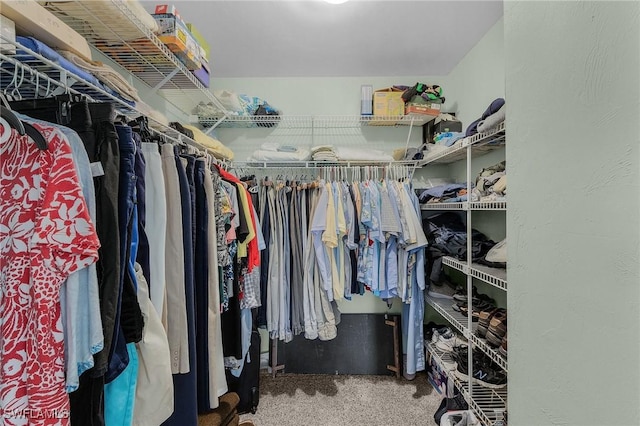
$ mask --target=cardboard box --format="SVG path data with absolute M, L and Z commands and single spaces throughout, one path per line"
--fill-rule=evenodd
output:
M 178 17 L 172 14 L 154 14 L 153 16 L 156 20 L 160 28 L 158 35 L 158 39 L 166 45 L 186 66 L 190 70 L 194 70 L 199 69 L 201 65 L 197 45 L 194 38 L 190 34 L 184 22 Z
M 199 45 L 200 49 L 200 57 L 205 59 L 206 61 L 210 61 L 210 45 L 202 35 L 192 23 L 186 23 L 187 27 L 191 34 Z
M 177 9 L 174 5 L 164 4 L 158 4 L 160 5 L 156 5 L 155 9 L 154 14 L 166 14 L 173 15 L 181 19 L 182 19 Z
M 13 21 L 6 17 L 0 14 L 0 33 L 2 37 L 0 40 L 0 53 L 9 54 L 15 54 L 15 45 L 11 43 L 16 41 L 15 25 Z
M 209 65 L 207 61 L 201 61 L 201 67 L 197 70 L 191 71 L 194 75 L 206 88 L 210 88 L 210 69 Z
M 441 104 L 439 103 L 435 103 L 420 105 L 408 103 L 405 108 L 405 115 L 422 115 L 437 116 L 440 114 L 440 110 Z
M 90 47 L 87 40 L 41 5 L 35 0 L 14 0 L 10 1 L 2 1 L 1 11 L 3 15 L 14 22 L 17 35 L 32 36 L 54 49 L 68 50 L 78 55 L 85 60 L 92 60 Z
M 373 116 L 398 116 L 404 114 L 404 102 L 402 99 L 402 91 L 398 91 L 388 87 L 387 89 L 377 90 L 373 93 Z
M 449 120 L 445 121 L 443 120 L 433 125 L 434 133 L 457 132 L 462 132 L 462 123 L 456 119 L 455 121 Z

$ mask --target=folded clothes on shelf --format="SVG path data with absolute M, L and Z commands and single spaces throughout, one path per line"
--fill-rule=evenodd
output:
M 466 192 L 467 182 L 463 183 L 455 183 L 445 184 L 426 189 L 420 192 L 419 199 L 421 203 L 448 202 L 455 202 L 466 201 Z
M 335 148 L 331 145 L 322 145 L 318 146 L 315 146 L 311 148 L 312 157 L 314 161 L 338 161 L 338 157 L 336 153 Z
M 136 104 L 133 100 L 123 96 L 117 91 L 102 83 L 96 76 L 65 58 L 62 54 L 51 48 L 44 43 L 33 37 L 16 36 L 16 40 L 21 46 L 38 54 L 82 80 L 81 82 L 75 82 L 69 86 L 82 93 L 86 91 L 86 82 L 121 100 L 132 107 Z M 18 49 L 15 58 L 20 61 L 26 63 L 37 62 L 39 60 L 23 49 Z M 52 68 L 51 71 L 42 71 L 45 73 L 50 74 L 57 71 Z
M 68 60 L 82 69 L 93 74 L 106 86 L 119 93 L 124 98 L 137 102 L 141 101 L 137 89 L 127 82 L 125 78 L 111 67 L 98 61 L 88 61 L 84 59 L 72 52 L 66 51 L 60 51 L 59 53 Z
M 260 149 L 253 152 L 248 161 L 306 161 L 311 159 L 311 153 L 307 148 L 289 146 L 271 142 L 266 142 L 261 145 Z
M 234 156 L 233 151 L 221 143 L 220 141 L 209 136 L 196 127 L 186 124 L 181 125 L 187 129 L 193 132 L 194 136 L 194 140 L 199 144 L 205 147 L 213 153 L 215 157 L 222 159 L 229 160 L 233 160 Z
M 506 115 L 506 105 L 503 105 L 498 111 L 490 115 L 483 120 L 478 123 L 477 128 L 478 132 L 488 132 L 498 127 L 499 124 L 505 121 Z
M 505 100 L 502 98 L 498 98 L 491 102 L 491 103 L 483 113 L 481 117 L 471 123 L 467 128 L 465 134 L 467 136 L 471 136 L 479 132 L 478 126 L 481 122 L 485 120 L 490 116 L 498 112 L 505 104 Z
M 394 157 L 380 150 L 370 149 L 365 150 L 356 148 L 344 147 L 336 147 L 332 145 L 320 145 L 311 148 L 312 157 L 314 161 L 363 161 L 386 162 L 394 161 Z
M 391 155 L 384 152 L 380 150 L 370 149 L 363 150 L 363 149 L 344 147 L 336 147 L 335 150 L 337 156 L 339 160 L 348 161 L 393 161 L 393 157 Z

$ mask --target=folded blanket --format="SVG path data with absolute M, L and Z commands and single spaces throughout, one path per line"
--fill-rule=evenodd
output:
M 491 102 L 491 103 L 483 113 L 481 117 L 470 124 L 466 129 L 465 136 L 471 136 L 475 134 L 479 131 L 477 127 L 479 123 L 502 108 L 506 101 L 502 98 L 498 98 Z
M 280 143 L 270 142 L 266 142 L 261 145 L 260 150 L 267 151 L 278 152 L 295 153 L 299 152 L 299 148 L 294 146 L 286 145 L 281 145 Z
M 318 154 L 314 154 L 312 158 L 315 161 L 329 161 L 334 162 L 338 161 L 338 157 L 334 154 L 329 153 L 323 154 L 324 153 L 320 153 Z
M 506 116 L 506 105 L 503 105 L 499 110 L 482 120 L 478 123 L 477 128 L 478 132 L 487 132 L 492 130 L 505 120 Z
M 391 155 L 379 150 L 351 148 L 345 147 L 338 147 L 334 149 L 338 158 L 338 159 L 348 161 L 393 161 L 393 157 Z
M 310 158 L 310 154 L 309 150 L 304 148 L 300 148 L 297 152 L 285 152 L 266 150 L 262 150 L 262 149 L 254 151 L 249 160 L 250 161 L 254 160 L 257 161 L 308 161 Z
M 61 55 L 74 64 L 84 70 L 91 73 L 96 76 L 107 86 L 119 93 L 123 97 L 132 101 L 140 101 L 137 90 L 127 82 L 128 81 L 113 69 L 113 68 L 98 61 L 88 61 L 84 59 L 72 52 L 66 51 L 60 51 Z
M 311 148 L 311 152 L 314 153 L 324 151 L 329 151 L 333 152 L 334 151 L 334 147 L 331 145 L 317 145 L 319 146 L 314 146 Z
M 34 37 L 29 37 L 17 36 L 16 41 L 21 45 L 40 55 L 89 83 L 102 88 L 102 86 L 97 78 L 90 73 L 83 70 L 69 61 L 52 48 Z M 29 59 L 20 56 L 28 55 L 27 51 L 18 50 L 17 55 L 19 60 L 25 62 Z
M 105 85 L 94 75 L 84 70 L 68 60 L 59 53 L 47 45 L 36 38 L 30 37 L 17 36 L 16 40 L 19 44 L 32 51 L 38 54 L 62 68 L 68 71 L 82 81 L 80 84 L 74 83 L 70 86 L 79 92 L 92 96 L 95 95 L 95 90 L 88 87 L 86 83 L 96 87 L 121 100 L 125 103 L 132 106 L 136 104 L 134 101 L 123 97 L 116 91 Z M 40 61 L 23 49 L 18 49 L 16 58 L 22 62 L 30 62 L 34 60 Z M 58 72 L 54 68 L 50 68 L 50 71 L 44 71 L 49 76 Z M 58 79 L 57 73 L 53 78 Z
M 207 135 L 199 129 L 191 125 L 183 124 L 183 127 L 192 131 L 193 132 L 195 141 L 199 144 L 205 147 L 211 151 L 215 157 L 228 160 L 233 160 L 235 154 L 229 148 L 225 146 L 219 141 Z

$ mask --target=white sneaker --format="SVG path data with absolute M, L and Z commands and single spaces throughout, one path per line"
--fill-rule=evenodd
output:
M 448 327 L 444 327 L 433 331 L 433 340 L 432 341 L 439 350 L 446 352 L 452 352 L 455 347 L 466 345 L 467 343 L 464 339 L 460 338 Z

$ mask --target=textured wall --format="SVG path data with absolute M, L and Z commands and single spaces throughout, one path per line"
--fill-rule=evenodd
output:
M 464 128 L 480 116 L 493 99 L 504 96 L 505 89 L 504 82 L 504 39 L 503 18 L 501 18 L 447 76 L 445 91 L 446 95 L 445 110 L 456 112 L 458 117 L 462 121 Z
M 508 235 L 509 241 L 509 423 L 516 425 L 640 425 L 640 230 L 639 151 L 640 131 L 640 4 L 636 2 L 542 2 L 510 1 L 505 3 L 505 38 L 509 191 Z

